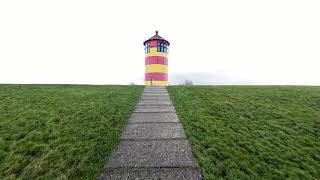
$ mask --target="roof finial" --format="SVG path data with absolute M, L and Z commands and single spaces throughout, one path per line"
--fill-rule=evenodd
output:
M 156 30 L 156 35 L 158 35 L 158 30 Z

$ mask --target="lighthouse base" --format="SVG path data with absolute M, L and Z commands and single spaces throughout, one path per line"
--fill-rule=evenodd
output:
M 145 81 L 145 85 L 148 86 L 152 85 L 163 86 L 167 86 L 168 85 L 168 81 Z

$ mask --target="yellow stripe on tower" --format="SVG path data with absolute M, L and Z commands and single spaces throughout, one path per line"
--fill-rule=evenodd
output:
M 148 73 L 167 73 L 168 70 L 167 65 L 157 64 L 149 64 L 151 65 L 146 65 L 145 68 L 145 72 Z
M 146 57 L 153 56 L 158 56 L 167 57 L 167 53 L 161 52 L 157 52 L 157 48 L 150 48 L 150 52 L 146 54 Z
M 145 85 L 155 85 L 162 86 L 167 86 L 168 85 L 168 81 L 152 81 L 152 84 L 151 83 L 151 81 L 145 81 Z

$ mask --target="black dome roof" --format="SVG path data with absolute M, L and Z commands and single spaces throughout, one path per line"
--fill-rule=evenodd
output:
M 165 41 L 169 46 L 170 44 L 170 43 L 162 37 L 159 35 L 158 36 L 158 31 L 156 31 L 156 34 L 148 39 L 149 40 L 144 41 L 144 43 L 142 44 L 146 45 L 144 44 L 152 40 L 160 40 Z

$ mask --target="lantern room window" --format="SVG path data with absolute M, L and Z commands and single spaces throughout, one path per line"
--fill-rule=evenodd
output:
M 157 52 L 162 52 L 167 53 L 168 49 L 167 51 L 168 47 L 167 49 L 167 44 L 162 43 L 158 42 L 157 45 Z
M 151 49 L 150 43 L 147 43 L 145 46 L 145 53 L 150 53 L 150 47 Z

